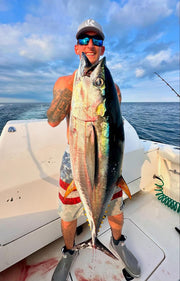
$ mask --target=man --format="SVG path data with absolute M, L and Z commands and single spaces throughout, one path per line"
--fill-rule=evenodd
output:
M 67 147 L 62 160 L 60 175 L 60 181 L 59 200 L 60 198 L 59 212 L 61 219 L 61 226 L 65 245 L 62 250 L 63 256 L 55 270 L 52 280 L 66 280 L 70 267 L 76 255 L 76 252 L 72 250 L 74 244 L 77 224 L 77 218 L 83 214 L 83 207 L 79 196 L 78 191 L 72 191 L 70 198 L 64 198 L 65 191 L 73 179 L 70 161 L 69 149 Z M 122 197 L 122 192 L 119 187 L 116 189 L 107 212 L 108 219 L 112 232 L 111 245 L 124 262 L 127 270 L 133 277 L 140 277 L 140 269 L 137 260 L 125 245 L 125 237 L 121 234 L 123 223 L 123 215 L 122 208 L 123 204 Z M 104 54 L 105 50 L 103 43 L 105 37 L 101 27 L 95 20 L 89 19 L 80 24 L 76 35 L 77 43 L 75 46 L 75 52 L 80 58 L 83 51 L 92 64 L 98 62 L 100 57 Z M 67 138 L 69 144 L 69 120 L 71 100 L 73 88 L 73 84 L 75 72 L 71 75 L 60 77 L 55 83 L 53 91 L 53 100 L 47 112 L 48 120 L 49 124 L 53 127 L 57 126 L 66 116 L 67 123 Z M 115 84 L 119 100 L 121 103 L 121 95 L 119 87 Z

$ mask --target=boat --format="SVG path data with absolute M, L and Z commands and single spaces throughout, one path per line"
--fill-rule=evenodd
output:
M 61 248 L 64 244 L 60 225 L 61 219 L 58 213 L 58 187 L 60 162 L 66 147 L 66 125 L 65 121 L 55 128 L 50 127 L 46 119 L 38 120 L 18 120 L 8 121 L 3 129 L 0 139 L 0 281 L 49 281 L 61 257 Z M 156 142 L 149 140 L 140 139 L 136 131 L 128 121 L 124 118 L 125 138 L 125 149 L 122 174 L 128 185 L 132 195 L 131 200 L 124 194 L 124 222 L 123 233 L 127 238 L 126 242 L 128 247 L 138 259 L 141 267 L 141 276 L 136 280 L 163 281 L 180 281 L 179 270 L 179 215 L 180 209 L 179 198 L 180 176 L 180 147 Z M 131 280 L 124 274 L 124 266 L 121 260 L 114 260 L 99 251 L 95 254 L 88 248 L 81 251 L 72 266 L 67 281 L 109 281 L 113 280 L 120 281 Z M 82 216 L 78 220 L 76 243 L 82 242 L 91 235 L 86 221 L 86 217 Z M 106 217 L 98 235 L 100 241 L 109 248 L 110 230 Z

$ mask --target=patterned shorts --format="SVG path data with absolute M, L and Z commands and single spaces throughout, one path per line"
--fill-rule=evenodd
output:
M 76 219 L 82 215 L 84 214 L 83 207 L 79 194 L 77 190 L 73 191 L 69 194 L 67 198 L 64 198 L 65 193 L 67 188 L 72 181 L 73 179 L 71 166 L 69 150 L 69 146 L 67 146 L 65 153 L 64 153 L 62 161 L 60 170 L 59 191 L 59 206 L 58 211 L 61 218 L 65 221 L 71 221 Z M 119 187 L 116 187 L 115 191 L 108 208 L 107 207 L 106 215 L 109 216 L 117 215 L 121 213 L 123 208 L 122 191 Z

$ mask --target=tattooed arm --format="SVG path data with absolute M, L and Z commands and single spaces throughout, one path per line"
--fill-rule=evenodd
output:
M 53 93 L 53 99 L 49 108 L 47 112 L 48 122 L 52 127 L 56 126 L 68 115 L 70 111 L 71 101 L 73 86 L 74 72 L 72 75 L 61 77 L 57 80 L 54 86 Z

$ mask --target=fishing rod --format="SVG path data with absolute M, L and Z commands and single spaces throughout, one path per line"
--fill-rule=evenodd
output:
M 170 83 L 168 83 L 156 72 L 154 72 L 157 76 L 161 78 L 161 80 L 165 82 L 171 89 L 171 90 L 175 92 L 175 93 L 180 99 L 180 95 L 168 84 Z

